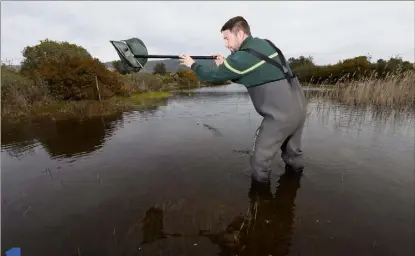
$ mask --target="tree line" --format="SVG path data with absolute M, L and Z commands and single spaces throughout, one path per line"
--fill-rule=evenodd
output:
M 402 73 L 411 70 L 415 70 L 415 64 L 408 61 L 404 61 L 400 56 L 392 57 L 389 60 L 379 59 L 375 62 L 370 62 L 371 58 L 368 56 L 359 56 L 339 61 L 335 64 L 327 65 L 316 65 L 313 60 L 312 56 L 307 57 L 301 56 L 297 58 L 292 57 L 287 60 L 292 70 L 298 77 L 301 82 L 313 84 L 319 84 L 323 83 L 330 84 L 334 84 L 341 81 L 354 81 L 366 78 L 376 78 L 383 79 L 390 75 Z

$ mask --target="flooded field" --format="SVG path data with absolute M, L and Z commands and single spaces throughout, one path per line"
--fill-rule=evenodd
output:
M 246 90 L 241 86 L 233 84 L 228 86 L 202 89 L 193 94 L 176 95 L 164 105 L 155 109 L 87 120 L 13 125 L 2 124 L 1 182 L 2 252 L 12 247 L 21 247 L 23 256 L 40 255 L 261 255 L 415 255 L 413 245 L 414 237 L 414 113 L 387 113 L 336 105 L 310 96 L 309 113 L 303 137 L 306 167 L 302 176 L 285 176 L 281 158 L 275 158 L 270 187 L 257 187 L 244 173 L 249 167 L 249 152 L 252 146 L 255 131 L 261 119 L 254 109 Z

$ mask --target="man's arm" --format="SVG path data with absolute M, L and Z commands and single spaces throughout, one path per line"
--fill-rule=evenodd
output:
M 212 68 L 199 64 L 195 62 L 191 65 L 191 68 L 196 74 L 200 80 L 210 82 L 221 82 L 230 80 L 234 80 L 239 78 L 243 76 L 236 70 L 232 68 L 232 65 L 236 66 L 235 65 L 234 60 L 230 57 L 228 57 L 224 62 L 224 63 L 214 68 Z

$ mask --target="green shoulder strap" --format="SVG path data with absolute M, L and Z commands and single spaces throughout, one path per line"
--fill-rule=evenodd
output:
M 275 66 L 281 70 L 281 71 L 285 76 L 288 82 L 291 84 L 291 79 L 295 77 L 295 75 L 290 72 L 290 68 L 288 67 L 284 56 L 279 48 L 275 46 L 272 42 L 267 39 L 265 39 L 277 52 L 281 61 L 282 65 L 273 59 L 272 59 L 265 55 L 255 50 L 250 48 L 243 49 L 240 51 L 245 51 L 250 53 L 259 58 Z

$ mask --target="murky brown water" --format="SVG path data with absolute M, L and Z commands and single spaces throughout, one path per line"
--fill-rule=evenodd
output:
M 10 247 L 21 247 L 23 256 L 38 255 L 286 255 L 414 255 L 413 241 L 414 191 L 414 114 L 384 117 L 372 112 L 327 104 L 319 106 L 313 99 L 309 104 L 309 116 L 304 133 L 304 150 L 306 154 L 307 166 L 302 176 L 285 176 L 280 158 L 274 160 L 272 181 L 269 187 L 258 187 L 242 172 L 250 166 L 247 152 L 252 146 L 254 133 L 260 120 L 243 88 L 232 85 L 223 88 L 203 89 L 200 93 L 189 96 L 183 95 L 170 99 L 167 105 L 151 111 L 127 113 L 106 118 L 99 118 L 82 122 L 70 121 L 14 126 L 2 125 L 2 205 L 2 254 Z

